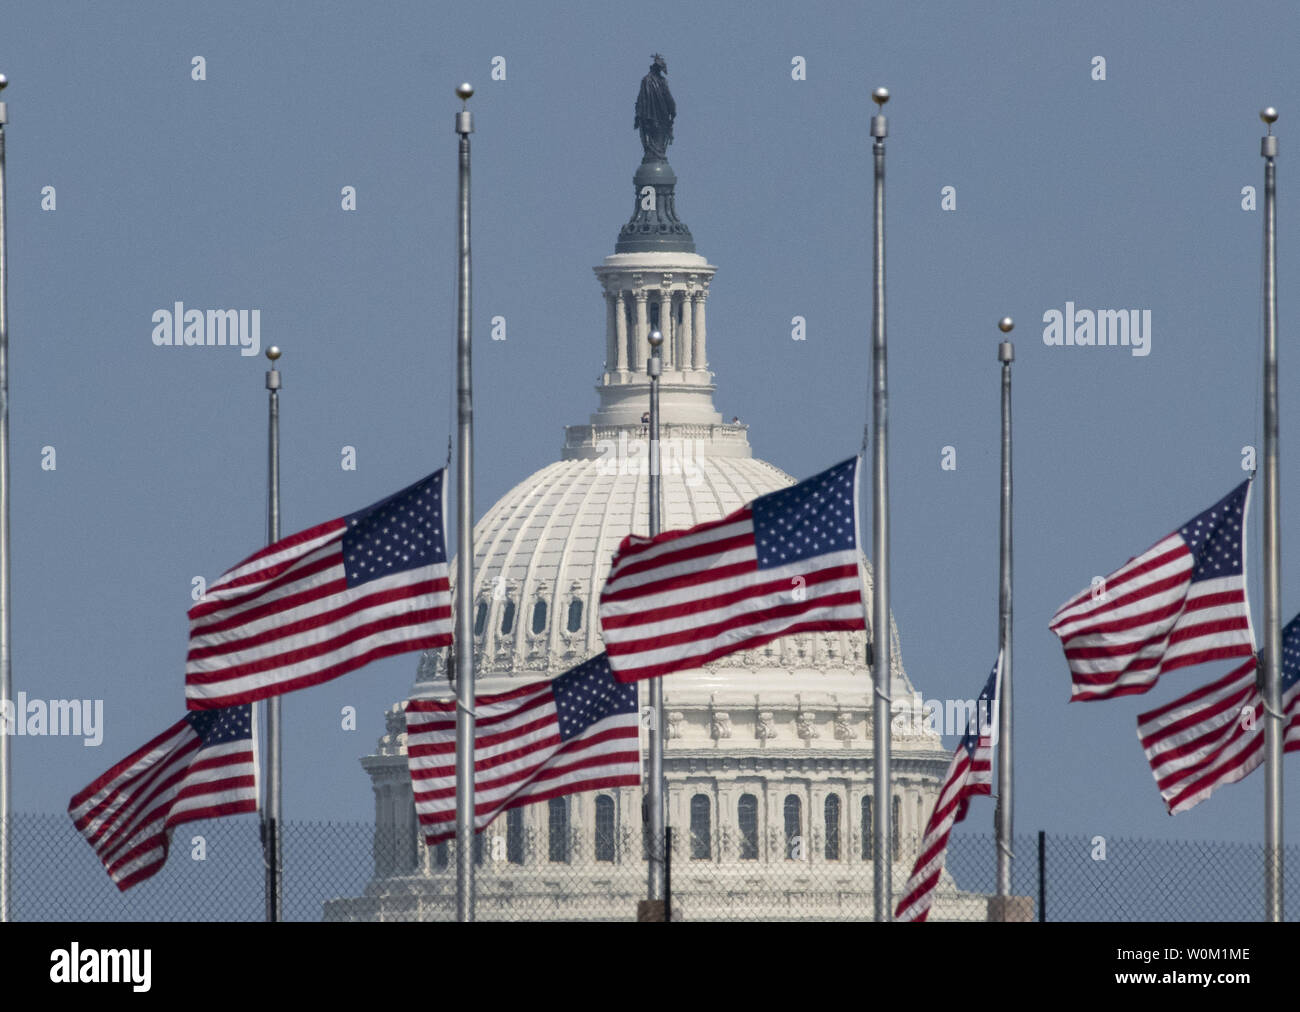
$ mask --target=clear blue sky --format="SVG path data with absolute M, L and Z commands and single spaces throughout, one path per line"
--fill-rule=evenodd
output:
M 227 348 L 155 348 L 150 316 L 168 307 L 261 309 L 263 343 L 283 345 L 283 520 L 285 532 L 360 508 L 441 464 L 452 417 L 456 83 L 473 81 L 477 512 L 559 454 L 563 425 L 586 421 L 603 355 L 604 306 L 593 274 L 631 210 L 631 177 L 640 156 L 631 107 L 652 52 L 665 53 L 679 112 L 671 161 L 679 176 L 678 210 L 717 272 L 708 309 L 718 410 L 748 421 L 756 454 L 801 477 L 856 452 L 865 420 L 870 322 L 870 88 L 890 87 L 888 229 L 893 598 L 907 671 L 927 698 L 974 697 L 997 650 L 998 317 L 1015 316 L 1017 830 L 1254 841 L 1262 835 L 1262 771 L 1175 820 L 1166 815 L 1135 737 L 1135 715 L 1225 671 L 1223 664 L 1174 673 L 1146 697 L 1068 706 L 1069 674 L 1047 622 L 1059 604 L 1221 497 L 1242 478 L 1241 447 L 1260 443 L 1261 213 L 1241 210 L 1241 188 L 1262 185 L 1259 108 L 1280 107 L 1283 620 L 1300 608 L 1300 423 L 1296 256 L 1300 14 L 1286 4 L 695 4 L 641 4 L 0 4 L 0 70 L 7 72 L 15 687 L 39 698 L 104 698 L 106 734 L 99 749 L 65 738 L 15 739 L 17 810 L 62 811 L 73 791 L 183 714 L 182 678 L 192 577 L 214 578 L 264 541 L 265 361 Z M 285 699 L 287 818 L 369 820 L 372 792 L 359 764 L 414 677 L 414 654 Z M 1042 314 L 1069 301 L 1083 308 L 1151 310 L 1152 352 L 1044 346 Z M 1289 785 L 1288 838 L 1300 841 L 1300 793 Z M 1259 609 L 1258 526 L 1251 527 L 1252 600 Z M 970 828 L 990 829 L 993 806 L 974 806 Z M 508 340 L 487 340 L 495 315 L 507 317 Z M 340 709 L 358 707 L 359 730 L 341 730 Z M 340 210 L 340 189 L 357 187 L 357 211 Z M 356 447 L 358 470 L 340 469 L 342 446 Z M 790 340 L 793 316 L 807 318 L 807 341 Z M 942 187 L 956 187 L 957 210 L 940 210 Z M 40 209 L 44 186 L 56 187 L 57 211 Z M 939 468 L 946 445 L 956 447 L 957 470 Z M 193 56 L 205 57 L 206 81 L 191 80 Z M 57 470 L 41 469 L 43 446 L 55 447 Z M 791 80 L 793 57 L 806 59 L 807 80 Z M 1092 80 L 1093 57 L 1106 58 L 1106 81 Z M 505 57 L 506 80 L 490 80 L 495 56 Z

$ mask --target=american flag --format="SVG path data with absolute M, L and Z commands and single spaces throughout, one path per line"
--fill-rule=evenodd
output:
M 1188 810 L 1209 797 L 1219 786 L 1239 781 L 1264 762 L 1265 714 L 1255 658 L 1219 679 L 1168 704 L 1138 716 L 1138 735 L 1162 796 L 1171 815 Z M 1300 750 L 1300 615 L 1283 629 L 1281 673 L 1282 704 L 1286 722 L 1283 732 L 1283 749 L 1287 752 Z
M 257 764 L 249 705 L 191 713 L 104 773 L 71 799 L 68 811 L 78 831 L 84 836 L 122 892 L 156 873 L 166 862 L 172 828 L 188 822 L 257 810 Z
M 385 656 L 450 645 L 452 625 L 445 538 L 444 468 L 425 479 L 361 511 L 319 525 L 277 541 L 226 572 L 189 612 L 192 633 L 185 672 L 188 709 L 217 708 L 262 699 L 328 681 Z
M 1228 496 L 1107 577 L 1100 588 L 1085 590 L 1062 606 L 1049 625 L 1061 640 L 1072 677 L 1072 700 L 1094 700 L 1149 691 L 1163 672 L 1214 660 L 1252 656 L 1254 647 L 1245 589 L 1245 516 L 1251 484 L 1247 479 Z
M 475 742 L 475 831 L 483 829 L 503 810 L 589 790 L 639 785 L 640 777 L 639 719 L 636 687 L 614 681 L 606 655 L 602 653 L 553 679 L 531 683 L 506 693 L 479 696 L 476 701 Z M 456 812 L 455 768 L 456 702 L 414 699 L 406 707 L 408 757 L 418 818 L 430 845 L 453 837 Z
M 800 632 L 865 629 L 857 534 L 858 458 L 853 458 L 790 488 L 765 495 L 720 520 L 650 537 L 632 534 L 621 543 L 600 598 L 599 615 L 603 638 L 616 678 L 628 682 L 700 666 L 708 661 Z
M 969 720 L 965 734 L 955 751 L 933 811 L 927 824 L 916 861 L 895 913 L 895 920 L 921 922 L 927 919 L 944 866 L 947 842 L 953 826 L 966 817 L 970 797 L 992 794 L 993 747 L 997 733 L 997 701 L 1001 662 L 1000 654 L 978 699 L 975 712 Z

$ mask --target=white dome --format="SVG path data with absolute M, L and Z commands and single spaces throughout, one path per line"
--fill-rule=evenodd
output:
M 476 677 L 482 693 L 510 688 L 502 679 L 553 676 L 604 650 L 595 609 L 616 550 L 626 534 L 648 532 L 648 447 L 639 427 L 627 427 L 594 458 L 560 460 L 534 473 L 501 498 L 475 527 L 474 631 Z M 757 692 L 773 704 L 834 702 L 865 709 L 871 692 L 865 633 L 799 634 L 721 659 L 695 671 L 679 673 L 664 681 L 668 699 L 686 702 L 713 698 L 719 705 L 747 700 L 752 707 Z M 725 516 L 759 496 L 794 484 L 794 478 L 769 463 L 750 457 L 742 425 L 665 427 L 661 517 L 664 530 L 684 528 Z M 417 692 L 446 691 L 446 651 L 431 651 L 421 662 Z M 892 656 L 896 697 L 909 698 L 913 690 L 904 673 L 895 629 Z M 709 454 L 710 442 L 726 439 L 725 456 Z M 712 428 L 715 439 L 688 438 Z

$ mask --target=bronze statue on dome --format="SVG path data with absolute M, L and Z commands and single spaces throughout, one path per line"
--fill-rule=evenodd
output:
M 635 108 L 634 127 L 639 130 L 644 153 L 644 160 L 666 161 L 666 149 L 673 139 L 673 123 L 676 113 L 675 103 L 665 77 L 667 66 L 663 56 L 656 53 L 649 71 L 642 80 Z

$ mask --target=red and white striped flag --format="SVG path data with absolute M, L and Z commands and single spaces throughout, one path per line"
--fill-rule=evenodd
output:
M 1251 484 L 1248 479 L 1222 500 L 1107 577 L 1099 587 L 1086 589 L 1058 609 L 1049 626 L 1061 640 L 1072 677 L 1072 700 L 1095 700 L 1149 691 L 1163 672 L 1214 660 L 1252 656 L 1254 643 L 1245 591 L 1245 516 Z
M 506 693 L 478 696 L 475 709 L 475 831 L 484 829 L 501 811 L 589 790 L 639 785 L 640 776 L 639 718 L 636 687 L 615 681 L 603 653 L 552 679 L 531 683 Z M 406 707 L 408 758 L 418 818 L 430 845 L 454 836 L 456 812 L 456 702 L 414 699 Z
M 944 866 L 947 843 L 953 826 L 965 818 L 971 796 L 991 795 L 993 752 L 998 724 L 997 702 L 1002 658 L 1001 653 L 978 699 L 975 711 L 969 719 L 965 735 L 957 747 L 926 828 L 913 869 L 895 912 L 895 920 L 922 922 L 927 919 Z
M 1264 762 L 1265 716 L 1254 657 L 1227 675 L 1168 704 L 1138 716 L 1138 734 L 1158 787 L 1171 815 L 1190 809 L 1209 797 L 1219 786 L 1239 781 Z M 1300 617 L 1294 618 L 1283 631 L 1281 674 L 1282 702 L 1286 723 L 1283 733 L 1283 751 L 1300 751 Z
M 257 764 L 250 706 L 191 713 L 108 770 L 70 800 L 68 811 L 78 831 L 84 836 L 122 892 L 159 871 L 167 859 L 171 833 L 175 826 L 199 820 L 257 810 Z
M 655 536 L 628 535 L 621 544 L 600 597 L 599 613 L 602 635 L 616 679 L 628 682 L 697 667 L 720 657 L 800 632 L 865 629 L 857 533 L 858 458 L 853 458 L 794 486 L 759 497 L 723 519 Z
M 361 511 L 316 526 L 275 542 L 225 573 L 189 612 L 191 631 L 186 670 L 186 694 L 188 709 L 209 709 L 258 700 L 325 682 L 386 656 L 450 645 L 452 626 L 445 538 L 444 468 L 425 479 Z

